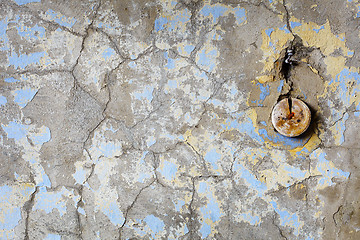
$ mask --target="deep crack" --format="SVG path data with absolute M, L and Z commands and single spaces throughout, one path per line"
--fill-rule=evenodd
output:
M 131 209 L 132 209 L 136 202 L 139 197 L 143 191 L 151 186 L 156 180 L 155 178 L 151 183 L 144 187 L 140 189 L 140 190 L 136 196 L 135 197 L 133 201 L 127 209 L 125 213 L 124 220 L 124 221 L 120 228 L 119 229 L 119 236 L 118 240 L 121 240 L 123 228 L 127 222 L 128 220 L 128 216 Z
M 26 213 L 25 224 L 25 233 L 24 240 L 29 240 L 29 222 L 30 214 L 32 210 L 35 203 L 35 199 L 37 192 L 38 194 L 39 188 L 40 187 L 36 186 L 34 192 L 30 195 L 30 199 L 24 204 L 24 207 L 23 207 Z

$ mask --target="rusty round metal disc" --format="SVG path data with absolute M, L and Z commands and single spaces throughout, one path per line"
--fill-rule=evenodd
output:
M 311 114 L 310 110 L 306 104 L 302 101 L 298 99 L 294 98 L 285 98 L 277 103 L 273 109 L 272 114 L 272 123 L 275 129 L 282 135 L 289 137 L 295 137 L 300 135 L 306 131 L 310 124 L 311 118 Z

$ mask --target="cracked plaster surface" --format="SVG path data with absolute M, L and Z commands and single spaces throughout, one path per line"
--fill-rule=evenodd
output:
M 229 0 L 146 0 L 117 1 L 105 0 L 74 1 L 11 0 L 0 3 L 0 239 L 347 239 L 360 239 L 359 159 L 360 76 L 359 72 L 360 4 L 358 0 L 332 0 L 328 1 L 260 0 L 239 1 Z M 299 98 L 308 104 L 312 112 L 312 123 L 307 131 L 299 138 L 285 138 L 273 130 L 270 117 L 271 111 L 277 101 L 288 96 Z M 291 66 L 284 64 L 287 49 L 294 49 Z

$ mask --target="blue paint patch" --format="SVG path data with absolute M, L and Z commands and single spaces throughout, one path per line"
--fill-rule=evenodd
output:
M 38 91 L 37 89 L 25 88 L 23 89 L 16 90 L 13 92 L 14 98 L 14 102 L 18 104 L 21 108 L 25 107 L 33 98 L 37 92 Z
M 166 179 L 170 181 L 174 178 L 175 178 L 178 168 L 176 164 L 171 162 L 165 161 L 164 160 L 163 167 L 163 168 L 158 171 L 166 178 Z
M 228 9 L 227 7 L 215 5 L 211 6 L 207 5 L 205 5 L 200 11 L 199 13 L 204 16 L 207 17 L 211 15 L 213 19 L 213 23 L 215 23 L 217 22 L 219 17 L 224 15 L 224 14 Z
M 11 83 L 20 82 L 20 80 L 18 80 L 12 77 L 8 78 L 5 78 L 4 81 L 8 83 Z
M 295 179 L 304 179 L 307 173 L 307 171 L 303 171 L 298 168 L 288 165 L 285 165 L 284 168 L 284 170 L 288 172 L 287 175 L 288 176 L 289 176 Z M 289 185 L 291 185 L 290 182 Z
M 6 133 L 8 138 L 12 138 L 18 141 L 19 140 L 27 135 L 29 126 L 24 125 L 16 121 L 11 121 L 8 125 L 4 125 L 2 123 L 1 125 L 3 129 Z
M 266 35 L 270 38 L 271 37 L 271 33 L 275 30 L 272 28 L 267 29 L 265 31 Z
M 341 39 L 339 35 L 337 35 L 335 36 L 341 40 L 341 41 L 345 41 L 345 36 L 342 36 Z
M 207 186 L 206 182 L 200 182 L 199 185 L 198 191 L 199 193 L 203 193 L 207 192 Z
M 108 48 L 104 50 L 102 54 L 102 57 L 106 60 L 107 60 L 112 56 L 116 54 L 115 50 L 111 48 Z
M 219 221 L 222 214 L 221 214 L 219 205 L 215 200 L 212 195 L 208 195 L 208 196 L 210 199 L 206 206 L 200 208 L 200 210 L 205 219 L 209 219 L 213 222 Z
M 195 48 L 195 46 L 193 45 L 186 45 L 184 48 L 184 51 L 185 49 L 186 53 L 191 54 L 191 53 Z
M 278 28 L 288 34 L 292 33 L 288 30 L 287 25 L 282 26 L 284 27 Z
M 303 97 L 306 101 L 307 97 L 305 93 L 302 89 L 301 92 L 303 96 Z
M 163 231 L 165 225 L 164 225 L 163 221 L 153 215 L 148 215 L 144 220 L 147 225 L 148 225 L 152 232 L 152 237 L 155 238 L 155 235 Z
M 4 219 L 6 219 L 4 223 L 0 222 L 0 230 L 11 230 L 15 228 L 18 224 L 21 218 L 21 213 L 20 208 L 12 208 L 10 209 L 3 209 Z
M 216 107 L 223 105 L 223 102 L 217 99 L 212 99 L 208 102 L 214 105 Z
M 168 27 L 168 31 L 173 31 L 179 26 L 181 26 L 188 22 L 190 18 L 190 13 L 188 9 L 185 9 L 181 11 L 180 10 L 179 14 L 174 16 L 173 19 L 174 20 L 169 21 Z
M 339 99 L 345 103 L 350 103 L 351 101 L 351 97 L 360 93 L 360 90 L 358 86 L 360 85 L 360 74 L 357 72 L 350 71 L 348 68 L 344 68 L 335 78 L 330 81 L 328 85 L 330 86 L 334 83 L 338 83 L 338 89 L 336 89 L 336 95 Z M 356 87 L 350 89 L 349 82 L 354 81 Z
M 143 92 L 135 92 L 134 94 L 135 98 L 139 100 L 146 99 L 149 101 L 147 102 L 151 102 L 153 98 L 153 93 L 154 87 L 150 85 L 147 85 L 143 90 Z
M 254 174 L 253 174 L 247 169 L 238 161 L 236 161 L 233 166 L 234 172 L 236 171 L 240 178 L 247 182 L 250 187 L 258 192 L 258 196 L 263 196 L 267 189 L 266 184 L 265 184 L 258 180 Z
M 103 23 L 104 22 L 99 22 L 97 25 L 98 28 L 102 28 L 110 30 L 111 28 L 111 30 L 115 30 L 115 27 L 114 27 L 109 24 Z M 88 19 L 88 23 L 90 24 L 90 22 Z M 92 9 L 94 6 L 93 4 L 93 6 Z
M 290 23 L 290 27 L 293 29 L 294 28 L 303 25 L 299 22 L 295 22 L 291 21 Z
M 321 32 L 319 31 L 326 28 L 323 27 L 325 26 L 321 26 L 321 27 L 317 29 L 316 28 L 312 29 L 317 33 Z
M 349 178 L 350 174 L 351 173 L 347 172 L 341 170 L 334 167 L 330 167 L 330 163 L 331 162 L 326 159 L 326 153 L 323 152 L 319 153 L 316 151 L 312 153 L 311 153 L 310 157 L 311 157 L 318 160 L 316 167 L 316 170 L 320 172 L 321 173 L 321 177 L 318 184 L 323 185 L 330 186 L 335 184 L 332 180 L 333 177 L 341 177 L 346 179 Z
M 173 31 L 180 26 L 184 25 L 185 23 L 189 21 L 191 15 L 188 9 L 185 9 L 181 11 L 176 15 L 169 17 L 161 17 L 156 19 L 155 22 L 154 30 L 157 32 L 167 29 L 167 31 L 171 32 Z
M 185 225 L 184 230 L 184 234 L 187 234 L 189 231 L 187 225 Z
M 164 56 L 167 61 L 167 64 L 164 66 L 169 69 L 174 69 L 175 67 L 175 63 L 174 59 L 170 58 L 169 59 L 168 52 L 164 52 Z
M 86 215 L 86 213 L 84 209 L 80 207 L 78 207 L 77 211 L 83 215 Z
M 38 194 L 36 196 L 36 201 L 34 205 L 34 209 L 44 210 L 47 214 L 51 212 L 54 208 L 55 209 L 59 210 L 60 214 L 61 217 L 65 212 L 66 214 L 66 209 L 67 209 L 65 201 L 62 201 L 62 192 L 47 192 L 46 188 L 44 187 L 40 187 L 39 190 Z
M 202 214 L 203 219 L 201 228 L 200 229 L 200 234 L 201 232 L 203 238 L 206 238 L 211 232 L 211 226 L 206 223 L 205 220 L 208 219 L 213 222 L 215 222 L 219 221 L 222 215 L 221 210 L 218 203 L 214 197 L 212 193 L 211 189 L 209 189 L 207 183 L 205 182 L 200 182 L 198 192 L 201 193 L 206 193 L 206 196 L 208 200 L 206 205 L 200 208 L 200 211 Z
M 145 158 L 149 152 L 150 151 L 144 151 L 142 157 L 140 158 L 140 162 L 138 163 L 142 164 L 145 164 Z
M 168 81 L 167 83 L 169 87 L 173 89 L 177 88 L 177 80 L 168 80 Z
M 156 142 L 156 138 L 154 136 L 150 136 L 146 141 L 147 147 L 149 147 L 155 144 Z
M 238 91 L 236 87 L 232 87 L 230 91 L 231 95 L 234 96 L 238 93 Z
M 244 8 L 240 8 L 239 7 L 235 8 L 235 15 L 237 23 L 238 24 L 240 24 L 246 21 L 247 17 L 246 16 L 246 12 Z
M 155 26 L 154 28 L 156 32 L 158 32 L 164 29 L 164 26 L 168 23 L 168 19 L 165 17 L 159 17 L 161 18 L 157 18 L 155 21 Z
M 60 235 L 52 234 L 48 234 L 44 240 L 61 240 L 61 236 Z
M 284 80 L 281 80 L 279 85 L 277 89 L 278 92 L 280 93 L 281 92 L 284 85 Z
M 265 121 L 261 121 L 260 124 L 264 125 L 262 126 L 267 126 L 267 123 Z
M 210 72 L 215 68 L 216 64 L 217 53 L 218 53 L 216 49 L 214 49 L 208 52 L 206 52 L 206 48 L 204 49 L 198 53 L 199 58 L 197 62 L 198 65 L 206 70 Z
M 250 119 L 252 118 L 248 118 L 240 123 L 238 122 L 240 121 L 228 119 L 225 122 L 225 124 L 221 124 L 222 128 L 225 130 L 230 130 L 234 129 L 238 130 L 239 133 L 244 133 L 250 137 L 251 139 L 255 140 L 259 143 L 264 143 L 264 139 L 257 133 L 252 120 Z
M 348 56 L 352 57 L 354 55 L 354 51 L 348 51 L 347 54 Z
M 272 142 L 278 144 L 282 144 L 288 146 L 292 147 L 290 148 L 296 148 L 305 145 L 308 141 L 311 136 L 308 136 L 308 137 L 304 139 L 298 138 L 294 138 L 286 137 L 276 132 L 274 136 L 269 136 L 266 129 L 259 129 L 259 134 L 264 138 L 262 139 L 267 139 Z
M 98 79 L 95 75 L 93 78 L 93 83 L 96 84 L 98 83 Z
M 360 116 L 360 105 L 359 103 L 356 107 L 356 112 L 354 112 L 355 117 L 356 116 Z
M 21 212 L 20 207 L 8 208 L 9 207 L 4 208 L 4 206 L 8 205 L 13 203 L 11 197 L 15 195 L 20 196 L 26 199 L 30 197 L 30 195 L 34 192 L 35 188 L 31 187 L 21 188 L 20 191 L 13 191 L 13 188 L 9 186 L 5 185 L 4 186 L 0 186 L 0 210 L 3 214 L 3 217 L 4 221 L 0 221 L 0 228 L 0 232 L 2 232 L 1 230 L 13 230 L 18 224 L 18 223 L 21 219 Z
M 106 128 L 106 131 L 109 131 L 115 133 L 118 131 L 119 131 L 120 128 L 114 129 L 114 127 L 112 126 L 110 126 Z
M 250 224 L 254 226 L 255 225 L 256 225 L 260 222 L 260 218 L 258 216 L 254 216 L 248 213 L 243 213 L 239 215 L 246 221 L 250 223 Z
M 201 71 L 200 75 L 199 72 L 196 72 L 195 74 L 196 76 L 204 79 L 204 80 L 208 80 L 208 77 L 204 71 Z
M 24 25 L 21 25 L 16 27 L 19 35 L 20 36 L 28 40 L 34 40 L 45 37 L 45 28 L 43 27 L 41 27 L 36 24 L 36 25 L 32 27 L 28 27 Z
M 98 149 L 102 154 L 103 155 L 108 158 L 113 157 L 118 150 L 121 149 L 121 144 L 117 144 L 113 142 L 101 142 L 99 145 Z
M 6 51 L 10 50 L 10 46 L 8 38 L 6 33 L 8 25 L 8 19 L 7 17 L 2 20 L 4 21 L 0 21 L 0 43 L 3 42 L 0 45 L 0 50 L 5 51 Z
M 87 171 L 86 171 L 82 168 L 80 169 L 79 169 L 72 175 L 74 179 L 75 179 L 77 183 L 82 184 L 84 183 L 86 179 Z
M 49 178 L 42 167 L 41 166 L 41 170 L 40 174 L 42 178 L 36 185 L 36 186 L 43 187 L 49 187 L 49 188 L 51 187 L 51 183 Z M 35 160 L 30 160 L 30 162 L 35 162 Z
M 128 63 L 128 66 L 131 68 L 135 68 L 136 67 L 136 63 L 133 61 L 132 61 Z
M 14 0 L 18 5 L 22 5 L 30 3 L 39 2 L 41 2 L 41 0 Z
M 36 144 L 40 145 L 44 144 L 44 143 L 49 141 L 51 138 L 51 134 L 49 128 L 46 127 L 45 130 L 46 131 L 39 134 L 32 134 L 30 137 L 33 143 Z
M 217 170 L 218 168 L 217 164 L 216 164 L 218 160 L 222 159 L 221 158 L 221 154 L 217 153 L 218 152 L 214 149 L 211 149 L 211 150 L 207 152 L 204 158 L 205 160 L 211 164 L 214 170 Z
M 138 180 L 136 181 L 143 183 L 144 183 L 145 178 L 146 179 L 149 179 L 152 175 L 150 173 L 146 172 L 147 173 L 141 172 L 139 175 Z
M 110 202 L 109 206 L 102 208 L 102 212 L 106 215 L 113 224 L 120 226 L 124 223 L 125 219 L 123 216 L 123 214 L 120 210 L 117 204 L 113 202 Z
M 3 215 L 3 221 L 0 221 L 0 233 L 2 229 L 3 230 L 13 230 L 18 224 L 21 219 L 21 212 L 20 207 L 12 208 L 3 208 L 2 205 L 3 207 L 7 203 L 9 204 L 11 200 L 10 200 L 13 195 L 13 191 L 11 187 L 5 185 L 0 187 L 0 209 Z M 32 194 L 28 192 L 23 191 L 25 192 L 21 192 L 21 196 L 22 195 L 26 196 Z M 24 194 L 29 193 L 26 195 Z
M 7 102 L 7 101 L 6 97 L 0 95 L 0 106 L 4 106 Z
M 261 104 L 262 104 L 266 97 L 270 95 L 269 85 L 268 87 L 268 85 L 264 86 L 263 84 L 259 83 L 257 83 L 257 86 L 259 86 L 261 92 L 259 97 L 261 101 L 260 105 Z
M 288 226 L 294 228 L 294 235 L 297 236 L 299 235 L 299 229 L 301 226 L 301 224 L 299 218 L 296 213 L 294 213 L 292 214 L 285 210 L 280 210 L 278 207 L 276 202 L 272 201 L 270 203 L 273 207 L 276 213 L 278 213 L 280 218 L 280 225 L 283 226 Z
M 266 98 L 266 97 L 270 95 L 270 87 L 268 85 L 264 85 L 264 84 L 258 82 L 256 85 L 259 87 L 260 91 L 259 100 L 254 100 L 251 102 L 257 104 L 257 106 L 263 106 L 263 103 Z
M 29 65 L 39 63 L 41 59 L 42 58 L 46 56 L 46 53 L 44 52 L 37 52 L 28 54 L 23 54 L 17 55 L 17 53 L 13 52 L 12 51 L 9 57 L 8 55 L 9 65 L 9 66 L 13 66 L 17 69 L 19 68 L 23 69 Z
M 185 201 L 181 200 L 178 200 L 177 203 L 174 203 L 175 207 L 175 209 L 178 213 L 185 204 Z
M 201 230 L 199 230 L 202 236 L 202 240 L 203 239 L 210 235 L 211 231 L 211 226 L 204 222 L 203 223 L 200 229 Z
M 69 18 L 58 13 L 57 14 L 54 10 L 50 9 L 45 13 L 52 21 L 53 21 L 64 27 L 72 28 L 71 27 L 75 24 L 77 20 L 74 18 Z

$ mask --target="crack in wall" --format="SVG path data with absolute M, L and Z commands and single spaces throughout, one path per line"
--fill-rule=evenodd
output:
M 278 229 L 280 235 L 283 239 L 288 240 L 288 238 L 286 236 L 283 231 L 278 224 L 275 223 L 275 218 L 272 218 L 272 222 L 274 226 Z M 275 213 L 276 215 L 278 214 L 276 213 Z
M 79 60 L 81 56 L 83 51 L 85 48 L 85 42 L 89 35 L 89 31 L 94 23 L 95 20 L 98 14 L 98 11 L 101 6 L 101 0 L 99 0 L 98 4 L 94 11 L 94 16 L 90 23 L 86 28 L 85 30 L 86 34 L 83 37 L 79 54 L 74 65 L 70 71 L 74 79 L 74 88 L 78 87 L 79 84 L 76 77 L 74 73 L 75 68 L 78 66 Z
M 30 214 L 32 211 L 33 207 L 35 203 L 36 194 L 38 193 L 40 187 L 36 186 L 34 192 L 30 195 L 30 199 L 24 204 L 23 208 L 24 208 L 26 212 L 25 223 L 25 231 L 24 240 L 28 240 L 30 239 L 29 232 L 29 222 Z
M 38 20 L 43 22 L 47 24 L 49 26 L 55 27 L 56 29 L 60 28 L 60 29 L 69 33 L 75 36 L 79 37 L 83 37 L 84 35 L 80 33 L 75 31 L 71 28 L 64 26 L 63 26 L 58 23 L 48 20 L 45 19 L 40 16 L 39 12 L 36 12 L 30 8 L 25 5 L 22 5 L 20 6 L 10 1 L 3 2 L 8 5 L 12 8 L 18 10 L 28 13 L 34 17 Z
M 152 169 L 151 183 L 140 190 L 137 194 L 135 198 L 126 210 L 124 222 L 119 230 L 119 240 L 126 226 L 129 221 L 132 211 L 136 211 L 135 207 L 143 191 L 155 182 L 165 188 L 178 190 L 184 192 L 191 192 L 191 198 L 190 202 L 186 207 L 188 211 L 186 220 L 190 231 L 182 237 L 197 238 L 199 233 L 199 222 L 198 203 L 196 187 L 196 183 L 202 181 L 209 179 L 217 183 L 227 179 L 231 180 L 232 186 L 240 195 L 241 191 L 234 178 L 238 173 L 234 168 L 236 160 L 232 156 L 229 174 L 210 174 L 202 147 L 197 148 L 197 144 L 190 141 L 190 136 L 186 136 L 186 140 L 181 140 L 176 142 L 170 146 L 158 151 L 152 150 L 153 148 L 145 146 L 137 133 L 137 129 L 148 126 L 147 123 L 158 120 L 157 116 L 159 112 L 172 104 L 162 100 L 161 92 L 165 90 L 163 85 L 154 91 L 150 105 L 154 108 L 141 119 L 129 127 L 123 121 L 108 115 L 109 105 L 114 99 L 116 95 L 113 84 L 118 80 L 114 73 L 118 70 L 122 70 L 121 66 L 154 53 L 160 54 L 166 51 L 174 56 L 184 59 L 189 66 L 205 74 L 211 82 L 211 95 L 201 102 L 199 106 L 200 110 L 194 114 L 200 120 L 192 122 L 185 130 L 191 132 L 200 127 L 206 129 L 208 122 L 206 114 L 220 113 L 220 110 L 212 109 L 210 100 L 221 95 L 221 91 L 228 82 L 248 81 L 245 79 L 238 80 L 238 77 L 221 78 L 221 72 L 212 73 L 214 72 L 204 70 L 196 61 L 197 54 L 206 44 L 207 35 L 220 26 L 220 20 L 211 27 L 205 28 L 200 33 L 199 39 L 196 41 L 194 49 L 192 49 L 189 57 L 180 55 L 173 46 L 166 50 L 162 49 L 156 45 L 156 40 L 160 38 L 154 31 L 155 23 L 149 40 L 152 40 L 152 44 L 139 54 L 134 59 L 123 52 L 123 50 L 116 42 L 118 35 L 111 35 L 101 28 L 95 26 L 102 10 L 100 9 L 103 5 L 99 2 L 93 12 L 93 16 L 90 24 L 86 26 L 86 34 L 72 33 L 72 28 L 60 28 L 63 30 L 81 38 L 81 47 L 78 54 L 74 54 L 76 61 L 69 70 L 56 69 L 48 70 L 44 70 L 30 69 L 22 71 L 10 71 L 6 70 L 3 74 L 5 76 L 10 76 L 14 74 L 37 74 L 42 77 L 48 74 L 57 72 L 62 73 L 70 73 L 74 80 L 72 94 L 78 90 L 83 91 L 90 97 L 96 100 L 95 95 L 79 82 L 81 77 L 75 74 L 74 70 L 80 67 L 81 62 L 80 57 L 83 57 L 87 48 L 87 42 L 92 31 L 104 36 L 110 42 L 110 46 L 121 59 L 117 66 L 111 66 L 110 70 L 106 72 L 105 76 L 102 80 L 101 90 L 104 90 L 106 95 L 99 111 L 102 117 L 86 130 L 84 141 L 80 141 L 83 146 L 83 153 L 88 155 L 92 163 L 98 159 L 92 159 L 90 145 L 93 140 L 95 133 L 107 120 L 112 119 L 117 122 L 129 141 L 129 147 L 123 149 L 123 155 L 127 150 L 147 151 L 154 156 L 153 160 Z M 190 152 L 194 153 L 200 164 L 204 168 L 204 172 L 193 174 L 184 173 L 180 176 L 191 180 L 191 185 L 184 187 L 172 186 L 165 181 L 159 170 L 159 166 L 160 162 L 159 158 L 160 154 L 167 154 L 182 144 L 188 148 Z M 319 59 L 307 59 L 307 67 L 316 69 L 319 72 L 314 71 L 324 82 L 327 78 L 321 70 L 321 63 L 317 64 L 321 59 L 325 57 L 319 48 L 312 48 L 302 49 L 301 40 L 299 36 L 291 29 L 290 16 L 290 8 L 285 0 L 282 3 L 286 13 L 279 13 L 272 9 L 263 2 L 257 3 L 243 1 L 239 2 L 230 1 L 228 5 L 233 6 L 251 5 L 264 11 L 269 11 L 277 15 L 284 16 L 288 30 L 290 31 L 294 38 L 286 49 L 294 48 L 299 51 L 312 50 L 317 51 L 323 57 Z M 78 231 L 75 233 L 56 230 L 50 227 L 48 230 L 63 235 L 69 235 L 74 234 L 83 239 L 87 237 L 83 233 L 84 224 L 79 208 L 84 205 L 83 196 L 84 185 L 90 180 L 94 173 L 96 165 L 93 163 L 90 170 L 86 167 L 85 179 L 76 189 L 80 197 L 76 203 L 76 213 L 77 227 Z M 319 149 L 322 150 L 336 148 L 321 143 L 309 153 L 301 156 L 309 160 L 306 164 L 310 176 L 304 179 L 297 180 L 289 186 L 280 188 L 271 192 L 267 192 L 267 194 L 282 194 L 282 192 L 299 184 L 305 184 L 309 187 L 307 182 L 323 175 L 311 175 L 311 169 L 312 161 L 310 155 L 312 151 Z M 186 8 L 191 12 L 190 21 L 186 23 L 194 26 L 190 29 L 195 29 L 199 23 L 198 18 L 202 2 L 190 3 L 183 1 L 181 7 L 179 3 L 175 9 Z M 25 239 L 29 239 L 28 231 L 30 231 L 29 224 L 29 219 L 34 203 L 35 195 L 38 190 L 37 187 L 24 206 L 27 214 Z M 240 119 L 231 115 L 249 110 L 264 111 L 270 107 L 267 103 L 266 106 L 251 106 L 242 108 L 235 111 L 227 112 L 226 110 L 221 114 L 229 114 L 233 120 L 241 121 Z M 246 145 L 256 148 L 263 148 L 263 143 L 251 142 L 251 136 L 250 140 L 246 139 L 241 141 L 242 147 Z M 287 227 L 277 225 L 274 218 L 273 223 L 277 228 L 281 237 L 286 239 Z M 346 113 L 355 112 L 359 112 L 348 108 L 343 113 L 341 118 L 336 120 L 332 126 L 341 121 Z M 40 16 L 39 20 L 43 21 L 49 26 L 56 27 L 58 24 L 43 20 Z M 356 147 L 351 147 L 335 146 L 341 149 L 351 150 L 360 149 Z M 284 94 L 290 94 L 294 87 L 291 81 L 289 82 L 289 90 Z M 264 163 L 264 156 L 253 169 L 258 169 L 260 164 Z M 321 133 L 321 128 L 316 123 L 317 134 Z M 228 219 L 231 213 L 229 206 L 226 212 Z M 166 80 L 168 76 L 162 73 L 162 81 Z M 282 147 L 273 147 L 272 150 L 282 150 Z M 230 159 L 220 160 L 229 164 Z M 336 213 L 334 213 L 333 219 L 336 225 Z M 115 156 L 115 161 L 120 161 L 119 156 Z M 256 180 L 260 181 L 251 169 L 251 174 L 255 175 Z M 284 62 L 284 56 L 277 60 Z M 229 221 L 228 226 L 228 231 L 230 231 L 231 226 Z M 222 135 L 219 133 L 218 138 L 222 140 Z M 66 165 L 64 163 L 54 165 L 59 166 Z M 246 151 L 246 149 L 238 149 L 238 151 Z M 100 155 L 99 159 L 103 159 L 104 155 Z M 34 142 L 30 137 L 29 142 Z M 307 199 L 309 192 L 306 192 Z M 239 159 L 240 162 L 245 159 Z M 58 187 L 52 189 L 58 189 Z
M 136 196 L 135 197 L 133 201 L 130 205 L 126 210 L 124 218 L 124 222 L 123 223 L 119 229 L 119 235 L 118 240 L 121 240 L 122 234 L 123 229 L 126 224 L 128 220 L 128 217 L 129 213 L 136 203 L 137 200 L 143 191 L 151 186 L 156 180 L 155 178 L 153 181 L 152 181 L 146 186 L 140 189 L 140 190 Z

